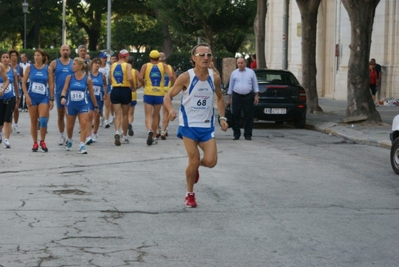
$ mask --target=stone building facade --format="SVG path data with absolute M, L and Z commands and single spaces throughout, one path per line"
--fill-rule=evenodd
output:
M 349 46 L 351 39 L 350 21 L 346 10 L 340 0 L 322 0 L 318 13 L 317 46 L 316 56 L 317 60 L 317 84 L 318 96 L 334 99 L 347 100 L 347 72 L 350 53 Z M 388 98 L 399 99 L 399 0 L 381 0 L 377 8 L 373 28 L 370 58 L 375 58 L 378 64 L 382 65 L 383 77 L 381 90 L 378 94 L 379 99 Z M 283 16 L 284 0 L 268 0 L 268 8 L 266 20 L 266 41 L 265 50 L 267 66 L 271 68 L 282 68 L 283 48 L 282 44 L 283 26 Z M 288 62 L 288 68 L 301 80 L 302 63 L 301 58 L 301 21 L 299 9 L 295 1 L 291 0 L 289 4 Z

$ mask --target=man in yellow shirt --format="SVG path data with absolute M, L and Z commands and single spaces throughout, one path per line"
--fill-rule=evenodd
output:
M 128 113 L 130 105 L 131 99 L 131 92 L 136 90 L 136 87 L 133 81 L 132 76 L 132 67 L 128 62 L 129 53 L 126 49 L 119 51 L 119 61 L 115 62 L 111 67 L 109 76 L 111 79 L 112 90 L 111 93 L 111 102 L 113 106 L 115 113 L 115 117 L 114 124 L 116 132 L 115 131 L 114 139 L 115 139 L 114 143 L 117 147 L 121 145 L 121 138 L 123 143 L 130 143 L 127 137 L 128 123 Z M 121 136 L 119 130 L 122 123 L 122 138 Z
M 164 77 L 165 73 L 166 73 L 173 85 L 174 80 L 175 80 L 171 72 L 168 68 L 167 65 L 159 61 L 160 53 L 156 50 L 152 50 L 149 55 L 150 62 L 143 65 L 140 71 L 139 78 L 139 82 L 144 85 L 144 97 L 143 97 L 145 116 L 145 120 L 146 128 L 148 133 L 147 144 L 149 146 L 157 143 L 153 135 L 157 130 L 159 126 L 160 116 L 160 110 L 163 104 L 163 98 L 165 94 L 164 89 Z

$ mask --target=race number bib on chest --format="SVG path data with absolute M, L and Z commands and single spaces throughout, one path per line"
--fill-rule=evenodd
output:
M 32 92 L 35 93 L 43 95 L 45 95 L 46 91 L 46 86 L 43 84 L 35 82 L 33 82 L 32 85 Z
M 84 100 L 85 96 L 85 92 L 79 91 L 71 91 L 70 97 L 71 101 L 80 101 Z
M 102 87 L 98 86 L 93 85 L 94 95 L 99 96 L 101 92 L 101 88 Z
M 206 110 L 210 109 L 213 105 L 212 101 L 213 99 L 213 94 L 212 90 L 204 90 L 202 91 L 201 89 L 196 92 L 195 91 L 193 95 L 191 98 L 191 108 L 195 110 Z

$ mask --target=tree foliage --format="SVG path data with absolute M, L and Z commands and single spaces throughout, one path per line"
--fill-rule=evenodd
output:
M 128 16 L 124 16 L 118 21 L 114 24 L 113 33 L 114 37 L 112 41 L 113 47 L 117 47 L 118 49 L 125 48 L 129 49 L 129 46 L 134 46 L 138 51 L 143 46 L 147 48 L 147 50 L 151 49 L 155 47 L 158 48 L 162 43 L 162 35 L 161 24 L 155 19 L 146 15 L 132 15 Z
M 211 0 L 153 0 L 153 4 L 159 8 L 159 12 L 164 13 L 169 19 L 170 25 L 177 30 L 186 33 L 203 38 L 210 44 L 212 49 L 216 39 L 218 39 L 219 34 L 230 31 L 232 29 L 241 29 L 247 32 L 250 30 L 256 13 L 256 0 L 221 0 L 217 1 Z

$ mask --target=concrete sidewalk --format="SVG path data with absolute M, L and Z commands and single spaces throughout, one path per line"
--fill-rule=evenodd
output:
M 351 124 L 343 123 L 346 113 L 347 101 L 334 100 L 323 98 L 319 98 L 319 104 L 323 111 L 322 113 L 316 114 L 312 114 L 308 113 L 307 116 L 306 128 L 319 131 L 325 133 L 340 136 L 357 143 L 378 146 L 387 148 L 391 148 L 391 142 L 388 134 L 392 131 L 392 126 L 391 126 L 393 118 L 399 113 L 399 107 L 385 106 L 377 107 L 377 111 L 380 113 L 382 120 L 382 124 L 373 126 L 362 123 L 355 123 Z

